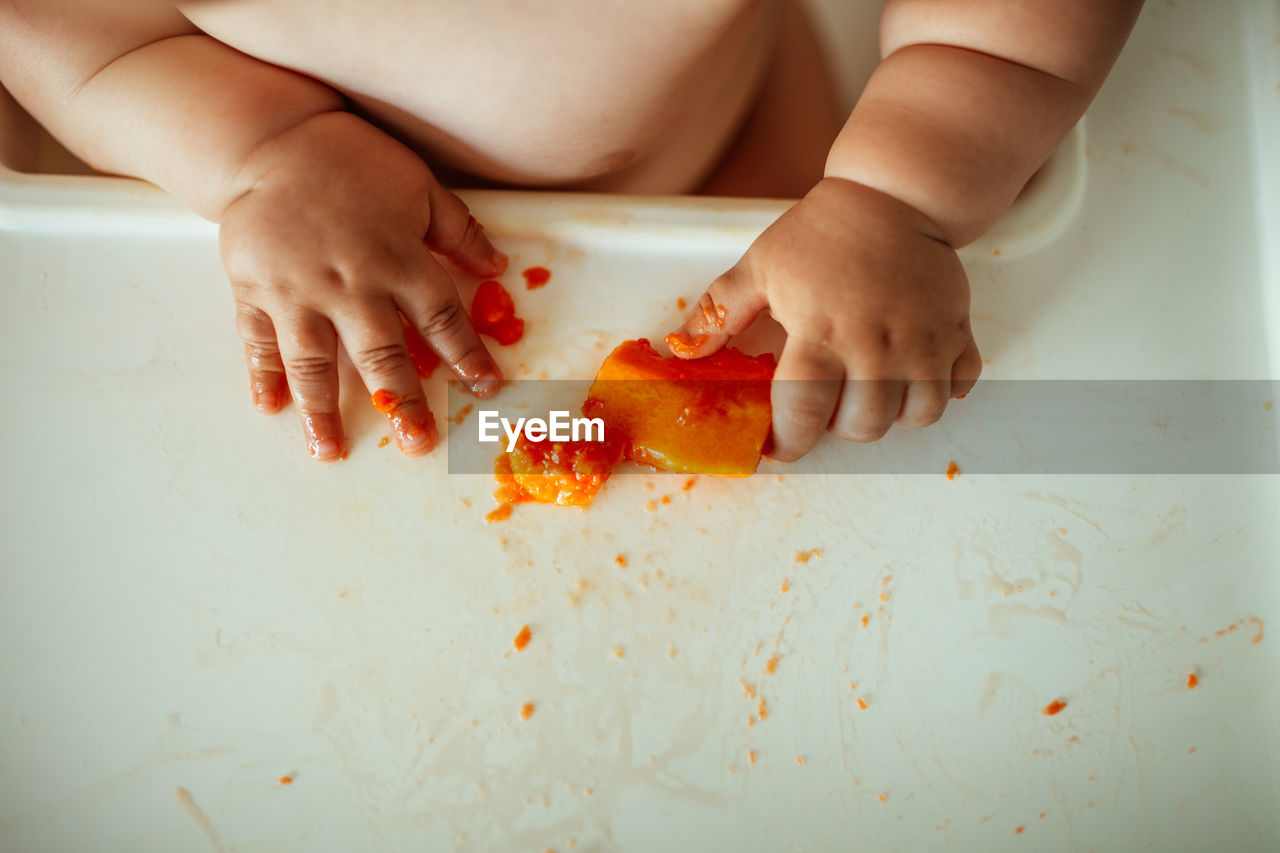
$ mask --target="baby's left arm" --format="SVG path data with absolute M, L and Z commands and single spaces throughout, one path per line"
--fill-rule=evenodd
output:
M 1134 0 L 888 0 L 881 20 L 881 61 L 828 156 L 824 180 L 759 237 L 738 264 L 714 282 L 685 323 L 670 339 L 675 354 L 691 358 L 715 352 L 767 307 L 788 333 L 773 385 L 774 457 L 787 461 L 805 454 L 828 428 L 847 440 L 868 441 L 881 437 L 895 421 L 921 427 L 939 419 L 949 399 L 968 392 L 982 368 L 970 328 L 968 283 L 955 251 L 990 228 L 1084 112 L 1116 58 L 1141 6 Z

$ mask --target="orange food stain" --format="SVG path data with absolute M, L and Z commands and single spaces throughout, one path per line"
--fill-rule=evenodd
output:
M 1021 834 L 1024 832 L 1025 828 L 1024 826 L 1019 826 L 1014 830 L 1015 834 Z
M 393 414 L 404 398 L 386 389 L 378 389 L 371 396 L 371 405 L 379 412 L 386 415 Z
M 781 658 L 777 655 L 773 655 L 766 662 L 764 669 L 767 674 L 771 675 L 776 673 L 778 663 Z
M 869 704 L 861 697 L 857 698 L 857 703 L 858 707 L 862 710 L 866 710 Z
M 536 266 L 523 270 L 522 275 L 526 282 L 526 288 L 530 290 L 539 288 L 546 285 L 551 277 L 551 272 L 545 267 Z
M 621 647 L 614 647 L 614 656 L 620 659 L 625 656 L 625 650 Z
M 1045 812 L 1041 812 L 1040 814 L 1039 812 L 1038 818 L 1042 820 L 1046 817 L 1046 813 Z
M 887 796 L 883 793 L 877 794 L 877 800 L 882 803 L 885 803 L 887 800 Z
M 700 303 L 700 308 L 705 326 L 710 329 L 718 331 L 723 329 L 726 325 L 727 313 L 725 306 L 714 304 L 709 297 L 705 297 Z
M 953 460 L 948 463 L 946 471 L 946 476 L 949 480 L 953 480 L 962 472 L 954 460 Z
M 514 648 L 519 651 L 523 650 L 529 643 L 531 638 L 531 630 L 528 625 L 524 625 L 518 632 L 513 641 Z
M 471 314 L 472 323 L 478 333 L 488 335 L 503 345 L 512 345 L 522 338 L 524 331 L 524 320 L 516 316 L 513 299 L 498 281 L 491 280 L 480 283 L 473 298 Z
M 743 689 L 742 695 L 746 698 L 750 698 L 754 699 L 756 696 L 756 690 L 750 685 L 740 678 L 740 683 Z
M 785 593 L 789 591 L 790 587 L 788 580 L 784 578 L 780 586 L 780 592 Z
M 1187 749 L 1187 753 L 1189 754 L 1193 754 L 1197 751 L 1195 747 L 1192 747 Z
M 1066 702 L 1060 699 L 1056 699 L 1043 708 L 1041 713 L 1044 715 L 1056 715 L 1066 707 Z
M 805 758 L 803 757 L 797 757 L 796 762 L 798 766 L 803 766 L 805 763 Z
M 513 510 L 513 504 L 509 502 L 503 502 L 495 509 L 485 516 L 485 521 L 489 523 L 501 522 L 510 518 Z
M 377 445 L 380 448 L 386 447 L 389 444 L 391 440 L 389 436 L 383 436 L 379 441 Z
M 889 594 L 885 592 L 881 592 L 878 597 L 879 601 L 886 602 L 890 600 Z
M 823 553 L 821 549 L 809 549 L 811 550 L 797 552 L 794 558 L 795 562 L 800 563 L 808 563 L 812 558 L 821 557 Z
M 648 511 L 656 511 L 657 507 L 657 502 L 653 500 L 646 501 L 645 508 Z
M 692 477 L 686 480 L 682 486 L 682 491 L 688 491 L 692 489 L 697 481 L 697 477 Z
M 869 621 L 869 614 L 864 613 L 861 618 L 860 622 L 862 627 L 864 628 L 868 627 Z
M 664 495 L 661 499 L 661 503 L 665 505 L 671 502 L 671 495 Z
M 415 368 L 417 375 L 422 378 L 429 378 L 441 362 L 439 355 L 429 346 L 418 331 L 401 315 L 402 325 L 407 349 Z
M 968 392 L 966 392 L 956 396 L 956 400 L 961 400 L 967 397 Z
M 748 760 L 750 765 L 754 765 L 756 762 L 756 754 L 754 750 L 748 752 Z
M 519 712 L 520 719 L 528 720 L 533 715 L 535 708 L 534 704 L 530 702 L 526 702 L 521 705 Z
M 622 554 L 618 554 L 615 558 L 614 561 L 619 567 L 624 569 L 628 567 L 628 560 L 626 556 Z
M 1188 673 L 1186 685 L 1188 689 L 1192 689 L 1198 686 L 1199 680 L 1196 674 L 1193 672 L 1189 674 Z
M 849 689 L 852 690 L 856 689 L 856 683 L 854 682 L 850 682 L 849 685 Z
M 294 781 L 292 776 L 284 775 L 278 780 L 280 785 L 284 786 L 291 785 Z
M 765 698 L 760 696 L 757 711 L 757 715 L 760 720 L 766 719 L 768 715 Z
M 682 297 L 678 297 L 676 301 L 676 305 L 677 309 L 682 311 L 686 309 L 688 304 L 686 299 Z
M 664 341 L 673 353 L 679 356 L 694 357 L 708 339 L 707 334 L 699 334 L 688 340 L 682 333 L 672 333 L 665 336 Z
M 460 426 L 474 409 L 474 404 L 465 404 L 450 420 L 456 425 Z

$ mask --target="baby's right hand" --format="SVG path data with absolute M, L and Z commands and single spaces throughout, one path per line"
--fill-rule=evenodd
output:
M 501 385 L 501 372 L 473 328 L 449 274 L 427 250 L 436 251 L 473 276 L 494 276 L 506 269 L 507 257 L 495 250 L 462 201 L 441 186 L 418 156 L 378 129 L 350 113 L 322 113 L 260 147 L 243 169 L 254 178 L 251 189 L 232 202 L 221 217 L 221 251 L 236 303 L 238 332 L 244 341 L 254 405 L 262 412 L 275 413 L 293 396 L 312 457 L 327 462 L 345 457 L 345 438 L 338 406 L 337 346 L 340 339 L 369 391 L 385 390 L 400 398 L 390 416 L 402 452 L 423 455 L 435 447 L 439 435 L 406 345 L 399 313 L 413 325 L 475 396 L 489 396 Z

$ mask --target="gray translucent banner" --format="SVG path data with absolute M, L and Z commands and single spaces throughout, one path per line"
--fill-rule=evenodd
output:
M 939 474 L 953 461 L 967 474 L 1280 474 L 1280 380 L 991 380 L 980 382 L 965 399 L 951 401 L 941 421 L 924 429 L 894 426 L 882 440 L 863 444 L 840 441 L 828 436 L 816 450 L 798 462 L 772 469 L 789 474 Z M 547 419 L 551 411 L 562 411 L 579 418 L 590 380 L 523 380 L 509 382 L 494 399 L 478 400 L 451 384 L 447 448 L 450 474 L 492 474 L 495 457 L 506 447 L 506 436 L 496 443 L 479 442 L 479 413 L 484 409 L 514 424 L 519 417 Z M 653 473 L 651 469 L 621 466 L 617 473 Z

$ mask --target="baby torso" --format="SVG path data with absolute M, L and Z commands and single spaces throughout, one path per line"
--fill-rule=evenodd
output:
M 776 9 L 772 0 L 584 0 L 527 3 L 514 0 L 225 0 L 181 7 L 190 20 L 209 35 L 247 54 L 325 81 L 347 95 L 354 107 L 421 152 L 428 161 L 498 183 L 656 193 L 691 191 L 714 164 L 746 114 L 768 64 Z

